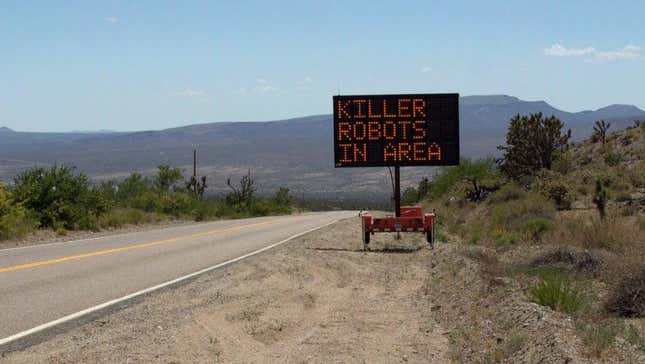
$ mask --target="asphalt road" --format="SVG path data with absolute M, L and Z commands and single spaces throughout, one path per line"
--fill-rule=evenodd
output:
M 68 242 L 0 250 L 0 339 L 7 337 L 92 307 L 253 252 L 284 240 L 294 235 L 346 217 L 356 216 L 354 212 L 342 211 L 212 222 Z

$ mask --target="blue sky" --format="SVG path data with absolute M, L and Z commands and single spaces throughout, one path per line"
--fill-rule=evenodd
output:
M 331 112 L 332 94 L 432 92 L 458 92 L 463 95 L 507 93 L 528 100 L 544 100 L 566 111 L 594 109 L 615 103 L 633 104 L 645 109 L 645 1 L 494 1 L 468 2 L 452 1 L 181 1 L 5 1 L 0 2 L 0 124 L 19 130 L 59 131 L 111 129 L 118 130 L 158 129 L 203 122 L 270 120 Z

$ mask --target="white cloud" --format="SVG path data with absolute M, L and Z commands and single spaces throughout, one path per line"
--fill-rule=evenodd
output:
M 274 92 L 278 90 L 278 88 L 269 84 L 267 80 L 262 78 L 258 78 L 257 80 L 256 78 L 256 84 L 254 88 L 253 87 L 253 91 L 257 92 L 264 93 Z
M 595 53 L 597 51 L 593 47 L 581 48 L 567 48 L 561 45 L 556 43 L 549 48 L 544 49 L 545 55 L 554 56 L 581 56 Z
M 269 85 L 259 85 L 254 88 L 255 91 L 263 93 L 267 93 L 277 91 L 277 88 L 273 86 Z
M 113 24 L 118 22 L 118 18 L 113 16 L 109 16 L 111 17 L 106 17 L 105 20 L 109 23 Z
M 427 66 L 425 66 L 420 69 L 421 74 L 422 73 L 427 73 L 431 71 L 431 67 Z
M 304 78 L 304 83 L 308 84 L 312 84 L 313 82 L 312 78 L 308 76 Z
M 597 52 L 596 57 L 600 60 L 609 61 L 638 59 L 641 55 L 641 48 L 636 46 L 631 45 L 627 45 L 621 49 L 613 51 L 603 51 Z
M 188 97 L 199 97 L 208 95 L 203 91 L 187 88 L 173 93 L 171 94 L 175 96 Z
M 567 57 L 574 57 L 587 56 L 591 57 L 584 60 L 587 63 L 607 61 L 608 62 L 620 60 L 629 60 L 641 58 L 641 48 L 633 45 L 628 45 L 620 49 L 607 51 L 598 50 L 594 47 L 578 48 L 567 48 L 557 43 L 548 48 L 544 49 L 544 54 L 548 56 Z

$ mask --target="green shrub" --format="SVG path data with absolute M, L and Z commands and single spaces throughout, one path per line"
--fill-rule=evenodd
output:
M 549 307 L 555 310 L 570 313 L 579 312 L 587 308 L 587 303 L 586 298 L 579 288 L 572 284 L 570 279 L 566 273 L 553 271 L 543 273 L 540 278 L 538 283 L 529 288 L 529 294 L 533 302 Z
M 95 191 L 106 203 L 109 211 L 115 204 L 117 200 L 118 187 L 119 187 L 117 183 L 113 181 L 105 181 L 107 182 L 102 182 L 94 188 Z
M 156 188 L 162 191 L 167 191 L 172 188 L 176 187 L 183 178 L 183 174 L 181 168 L 171 167 L 168 165 L 160 165 L 156 174 L 153 181 Z
M 491 234 L 494 243 L 498 246 L 502 246 L 515 244 L 521 240 L 521 238 L 519 234 L 515 232 L 507 230 L 506 229 L 497 227 L 498 228 L 494 228 Z
M 17 237 L 21 237 L 31 232 L 38 227 L 37 221 L 31 217 L 25 209 L 20 207 L 13 207 L 0 217 L 0 239 L 4 239 Z
M 419 199 L 419 196 L 417 190 L 413 187 L 409 187 L 405 189 L 401 195 L 401 203 L 404 205 L 411 205 L 417 203 Z
M 532 218 L 525 221 L 522 224 L 521 230 L 526 234 L 536 241 L 540 239 L 544 233 L 552 230 L 554 225 L 553 221 L 551 220 L 540 217 L 535 217 L 537 218 Z
M 535 237 L 535 233 L 541 234 L 549 229 L 545 220 L 552 221 L 555 215 L 555 207 L 553 202 L 538 194 L 530 194 L 525 198 L 511 201 L 499 204 L 493 206 L 491 213 L 491 218 L 493 225 L 493 229 L 500 229 L 513 232 L 528 233 L 528 237 Z
M 513 183 L 507 183 L 494 193 L 488 198 L 488 202 L 492 205 L 507 202 L 517 200 L 525 198 L 527 195 L 527 190 L 517 184 Z
M 479 243 L 482 239 L 483 233 L 484 233 L 483 228 L 481 225 L 477 224 L 471 224 L 466 230 L 467 240 L 470 244 L 474 245 Z
M 288 214 L 292 212 L 293 207 L 294 203 L 294 199 L 291 197 L 290 192 L 288 188 L 280 187 L 276 192 L 274 196 L 271 200 L 274 206 L 273 210 L 277 213 L 284 214 Z
M 176 192 L 163 193 L 159 196 L 160 198 L 159 205 L 161 212 L 167 214 L 175 216 L 184 215 L 189 215 L 193 211 L 193 207 L 195 203 L 195 199 L 190 195 L 186 192 L 174 191 Z
M 4 239 L 23 236 L 37 227 L 37 222 L 31 217 L 26 209 L 20 205 L 14 204 L 10 197 L 9 193 L 5 190 L 1 181 L 0 182 L 0 239 Z
M 12 195 L 15 202 L 22 205 L 32 211 L 41 226 L 54 227 L 54 228 L 63 227 L 67 229 L 86 229 L 95 228 L 99 216 L 106 212 L 108 207 L 106 202 L 96 190 L 90 189 L 87 177 L 82 174 L 74 174 L 74 168 L 63 166 L 54 166 L 49 169 L 35 168 L 22 173 L 15 180 Z
M 552 200 L 556 205 L 559 210 L 567 210 L 571 208 L 572 200 L 569 188 L 570 183 L 565 178 L 562 174 L 551 171 L 544 170 L 539 172 L 533 185 L 534 189 L 538 191 L 546 197 Z
M 474 194 L 481 194 L 482 185 L 497 177 L 498 172 L 494 165 L 493 161 L 489 159 L 485 159 L 472 161 L 467 159 L 462 159 L 459 166 L 443 168 L 430 182 L 429 195 L 431 199 L 435 199 L 444 195 L 453 189 L 457 185 L 464 183 L 472 187 Z
M 605 163 L 609 166 L 616 166 L 621 163 L 622 159 L 622 153 L 611 150 L 607 150 L 604 154 L 604 159 Z
M 559 158 L 553 162 L 552 170 L 560 174 L 567 174 L 571 172 L 575 167 L 574 156 L 571 150 L 567 150 L 560 154 Z
M 152 182 L 138 173 L 133 173 L 124 180 L 118 185 L 118 189 L 116 193 L 116 200 L 120 203 L 128 205 L 131 201 L 139 196 L 145 192 L 149 191 L 152 187 Z
M 545 187 L 544 191 L 545 195 L 554 201 L 558 209 L 562 210 L 566 210 L 570 209 L 572 203 L 568 188 L 565 184 L 561 183 L 551 183 L 546 186 Z

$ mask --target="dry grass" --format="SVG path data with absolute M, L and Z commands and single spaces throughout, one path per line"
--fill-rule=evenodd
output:
M 503 264 L 499 260 L 496 254 L 483 248 L 470 246 L 471 247 L 465 247 L 461 250 L 461 254 L 477 262 L 482 276 L 488 280 L 488 284 L 492 286 L 501 285 L 502 283 L 500 278 L 507 275 L 507 271 Z
M 138 209 L 128 208 L 119 208 L 111 211 L 100 218 L 99 225 L 103 228 L 119 228 L 128 225 L 139 225 L 144 224 L 155 223 L 171 219 L 168 215 L 152 212 L 146 212 Z
M 607 320 L 597 319 L 589 322 L 577 322 L 576 326 L 576 330 L 581 340 L 585 347 L 587 356 L 599 358 L 613 346 L 617 335 L 619 331 L 619 324 L 613 320 Z
M 614 214 L 609 216 L 603 220 L 595 216 L 579 216 L 567 217 L 563 216 L 559 218 L 556 224 L 556 229 L 545 238 L 556 244 L 566 244 L 581 247 L 587 249 L 603 249 L 611 251 L 622 251 L 627 246 L 637 240 L 639 234 L 636 226 L 628 221 L 627 219 L 623 219 Z

